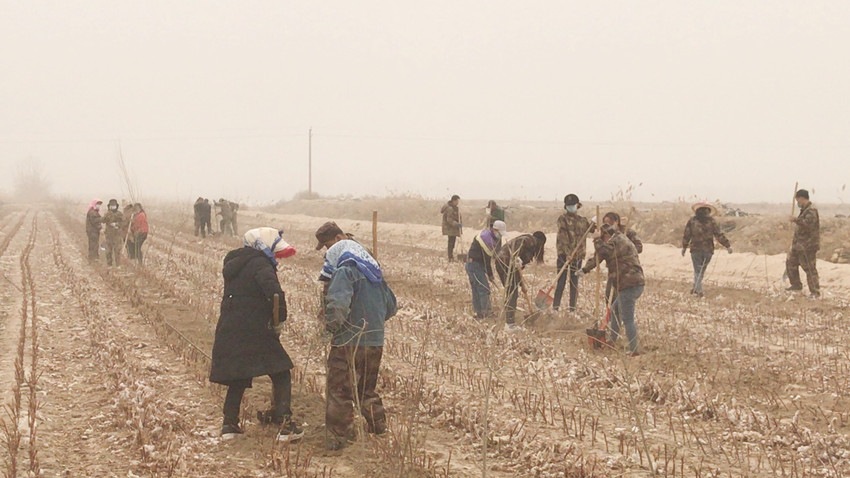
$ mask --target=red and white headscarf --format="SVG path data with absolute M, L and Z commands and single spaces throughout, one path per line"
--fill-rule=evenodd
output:
M 92 210 L 97 208 L 98 203 L 99 204 L 102 204 L 102 201 L 98 199 L 93 199 L 89 205 L 88 210 L 87 208 L 87 213 Z
M 283 231 L 274 228 L 266 227 L 260 227 L 246 232 L 243 236 L 243 243 L 245 247 L 249 247 L 261 251 L 269 258 L 273 265 L 277 266 L 277 259 L 281 259 L 290 257 L 296 255 L 296 249 L 285 241 L 282 237 Z

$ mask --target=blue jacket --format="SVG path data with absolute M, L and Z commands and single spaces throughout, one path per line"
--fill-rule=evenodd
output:
M 326 330 L 333 334 L 332 346 L 384 346 L 384 322 L 395 315 L 397 311 L 397 303 L 394 294 L 384 281 L 372 284 L 352 263 L 337 267 L 332 276 L 326 297 Z

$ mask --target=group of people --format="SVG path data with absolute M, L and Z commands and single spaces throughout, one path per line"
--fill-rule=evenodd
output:
M 140 203 L 129 203 L 121 210 L 119 203 L 116 199 L 110 199 L 107 204 L 107 211 L 101 216 L 102 201 L 98 199 L 93 199 L 86 212 L 86 233 L 88 240 L 88 258 L 91 263 L 98 260 L 101 247 L 100 237 L 103 230 L 107 266 L 120 265 L 122 250 L 126 249 L 128 258 L 136 260 L 140 265 L 143 261 L 143 245 L 149 233 L 149 227 L 145 211 Z
M 217 201 L 210 202 L 209 198 L 198 197 L 193 205 L 194 219 L 194 235 L 204 237 L 215 234 L 212 227 L 212 208 L 216 208 L 216 217 L 220 216 L 219 225 L 221 234 L 229 236 L 235 236 L 238 234 L 237 219 L 238 203 L 221 198 Z
M 272 382 L 272 407 L 257 413 L 259 423 L 276 426 L 279 440 L 299 440 L 304 433 L 293 418 L 291 384 L 292 360 L 279 341 L 283 323 L 287 320 L 286 300 L 277 275 L 278 261 L 297 253 L 283 238 L 283 230 L 266 227 L 248 230 L 243 237 L 243 246 L 227 253 L 223 266 L 224 290 L 213 348 L 210 381 L 228 386 L 223 408 L 222 437 L 229 438 L 243 434 L 238 415 L 245 389 L 251 387 L 253 378 L 268 375 Z M 316 250 L 327 249 L 318 279 L 323 283 L 321 317 L 331 345 L 327 359 L 326 448 L 338 451 L 356 438 L 353 419 L 355 405 L 366 422 L 365 432 L 381 435 L 387 431 L 386 413 L 376 387 L 383 350 L 385 322 L 397 313 L 397 300 L 385 281 L 382 266 L 367 249 L 333 222 L 327 222 L 316 230 Z M 605 261 L 608 271 L 606 294 L 611 316 L 607 346 L 614 347 L 624 327 L 630 355 L 640 354 L 635 315 L 635 304 L 644 291 L 645 279 L 639 256 L 644 247 L 634 230 L 628 229 L 616 212 L 606 212 L 599 225 L 578 214 L 582 204 L 576 194 L 564 197 L 564 212 L 558 217 L 556 309 L 569 279 L 569 309 L 575 309 L 580 279 Z M 520 235 L 502 244 L 507 229 L 503 216 L 490 217 L 496 203 L 491 202 L 485 227 L 472 239 L 465 265 L 472 289 L 473 305 L 477 318 L 491 317 L 490 288 L 497 274 L 506 291 L 505 315 L 507 323 L 514 328 L 518 291 L 526 288 L 521 271 L 532 261 L 543 262 L 546 235 L 541 231 Z M 717 240 L 731 253 L 731 246 L 712 217 L 717 209 L 706 203 L 697 203 L 683 235 L 683 255 L 690 247 L 695 271 L 693 294 L 702 294 L 701 281 Z M 800 279 L 791 269 L 800 265 L 807 272 L 813 295 L 818 290 L 816 272 L 810 259 L 817 250 L 818 213 L 808 199 L 807 191 L 797 192 L 800 215 L 791 219 L 796 225 L 795 240 L 787 261 L 792 291 L 801 289 Z M 444 208 L 457 228 L 462 227 L 457 207 L 460 199 L 456 196 Z M 592 235 L 594 251 L 583 265 L 587 235 Z
M 243 246 L 227 253 L 223 265 L 224 292 L 213 347 L 210 381 L 228 386 L 223 408 L 222 438 L 231 438 L 243 433 L 239 420 L 240 405 L 245 389 L 251 387 L 253 378 L 268 374 L 272 382 L 272 408 L 257 414 L 259 423 L 276 426 L 279 439 L 289 441 L 301 439 L 303 432 L 291 415 L 291 377 L 292 361 L 280 342 L 279 336 L 287 316 L 285 296 L 277 276 L 278 260 L 293 256 L 297 251 L 283 239 L 283 230 L 265 227 L 248 230 L 243 237 Z M 324 283 L 322 304 L 325 330 L 330 337 L 331 346 L 327 361 L 326 448 L 337 451 L 354 440 L 353 411 L 356 403 L 365 419 L 367 433 L 384 434 L 387 426 L 384 408 L 376 388 L 384 341 L 384 322 L 397 313 L 396 298 L 384 279 L 382 267 L 368 250 L 343 231 L 333 222 L 326 222 L 316 232 L 316 250 L 327 249 L 318 279 Z
M 613 346 L 619 337 L 621 323 L 625 330 L 631 355 L 640 354 L 634 307 L 644 290 L 645 278 L 639 257 L 644 245 L 635 231 L 622 224 L 619 214 L 612 211 L 602 216 L 602 224 L 597 228 L 595 216 L 592 221 L 578 213 L 582 205 L 577 195 L 571 193 L 564 197 L 564 211 L 557 219 L 557 252 L 555 290 L 552 300 L 553 309 L 559 310 L 566 287 L 569 282 L 568 310 L 575 312 L 581 277 L 605 262 L 608 272 L 605 296 L 610 314 L 608 345 Z M 472 239 L 465 265 L 470 284 L 475 317 L 480 319 L 493 317 L 493 310 L 490 303 L 491 285 L 495 283 L 493 271 L 494 267 L 505 290 L 505 320 L 509 328 L 514 328 L 517 300 L 520 289 L 527 293 L 522 276 L 523 268 L 533 260 L 542 262 L 546 236 L 542 231 L 521 235 L 501 244 L 507 229 L 502 208 L 490 200 L 486 212 L 486 226 Z M 792 245 L 786 260 L 786 274 L 790 282 L 787 291 L 802 291 L 799 269 L 805 271 L 810 293 L 814 297 L 820 297 L 819 283 L 816 265 L 816 254 L 819 248 L 819 221 L 817 211 L 809 199 L 808 191 L 800 189 L 794 197 L 800 210 L 799 216 L 789 218 L 795 227 Z M 690 249 L 694 275 L 691 294 L 703 298 L 703 280 L 715 250 L 715 239 L 731 254 L 731 244 L 714 219 L 717 209 L 708 202 L 698 202 L 692 206 L 694 214 L 685 225 L 682 241 L 682 256 Z M 455 244 L 462 231 L 459 196 L 455 195 L 441 209 L 443 234 L 448 236 L 448 259 L 453 261 Z M 589 236 L 593 238 L 594 252 L 588 256 L 585 243 Z

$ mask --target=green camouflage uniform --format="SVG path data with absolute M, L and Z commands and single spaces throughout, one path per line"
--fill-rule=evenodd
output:
M 459 207 L 455 206 L 448 202 L 442 206 L 441 210 L 442 218 L 442 234 L 448 237 L 447 247 L 448 259 L 453 260 L 455 246 L 457 237 L 461 235 L 461 228 Z
M 816 256 L 820 246 L 819 223 L 819 216 L 817 210 L 811 202 L 801 209 L 799 215 L 794 221 L 795 227 L 791 250 L 787 256 L 786 265 L 786 270 L 792 289 L 802 289 L 799 269 L 801 266 L 806 275 L 807 282 L 810 292 L 814 295 L 819 295 L 819 278 L 816 266 Z
M 617 292 L 633 287 L 644 285 L 645 281 L 643 270 L 639 259 L 637 250 L 633 242 L 624 235 L 618 232 L 607 242 L 600 238 L 593 240 L 596 254 L 590 257 L 583 269 L 586 274 L 598 265 L 597 260 L 606 262 L 608 273 L 608 278 Z
M 105 227 L 106 251 L 107 265 L 118 265 L 121 252 L 127 232 L 128 223 L 125 218 L 122 212 L 118 211 L 109 211 L 102 217 L 102 222 Z
M 714 238 L 716 237 L 723 247 L 730 248 L 730 243 L 717 224 L 713 217 L 708 216 L 701 218 L 694 216 L 690 218 L 685 227 L 682 242 L 682 249 L 687 249 L 689 245 L 692 252 L 708 252 L 713 253 L 715 249 Z

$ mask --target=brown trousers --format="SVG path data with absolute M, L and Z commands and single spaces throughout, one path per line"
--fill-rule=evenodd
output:
M 817 251 L 797 250 L 791 250 L 786 259 L 786 270 L 791 286 L 795 288 L 802 288 L 802 285 L 799 270 L 800 266 L 806 274 L 807 283 L 809 290 L 812 294 L 819 294 L 819 276 L 816 267 L 816 255 Z
M 373 346 L 332 346 L 328 358 L 326 424 L 328 430 L 337 436 L 352 439 L 354 434 L 352 430 L 355 386 L 361 413 L 367 423 L 367 432 L 381 434 L 386 430 L 386 418 L 381 398 L 375 391 L 383 347 Z

